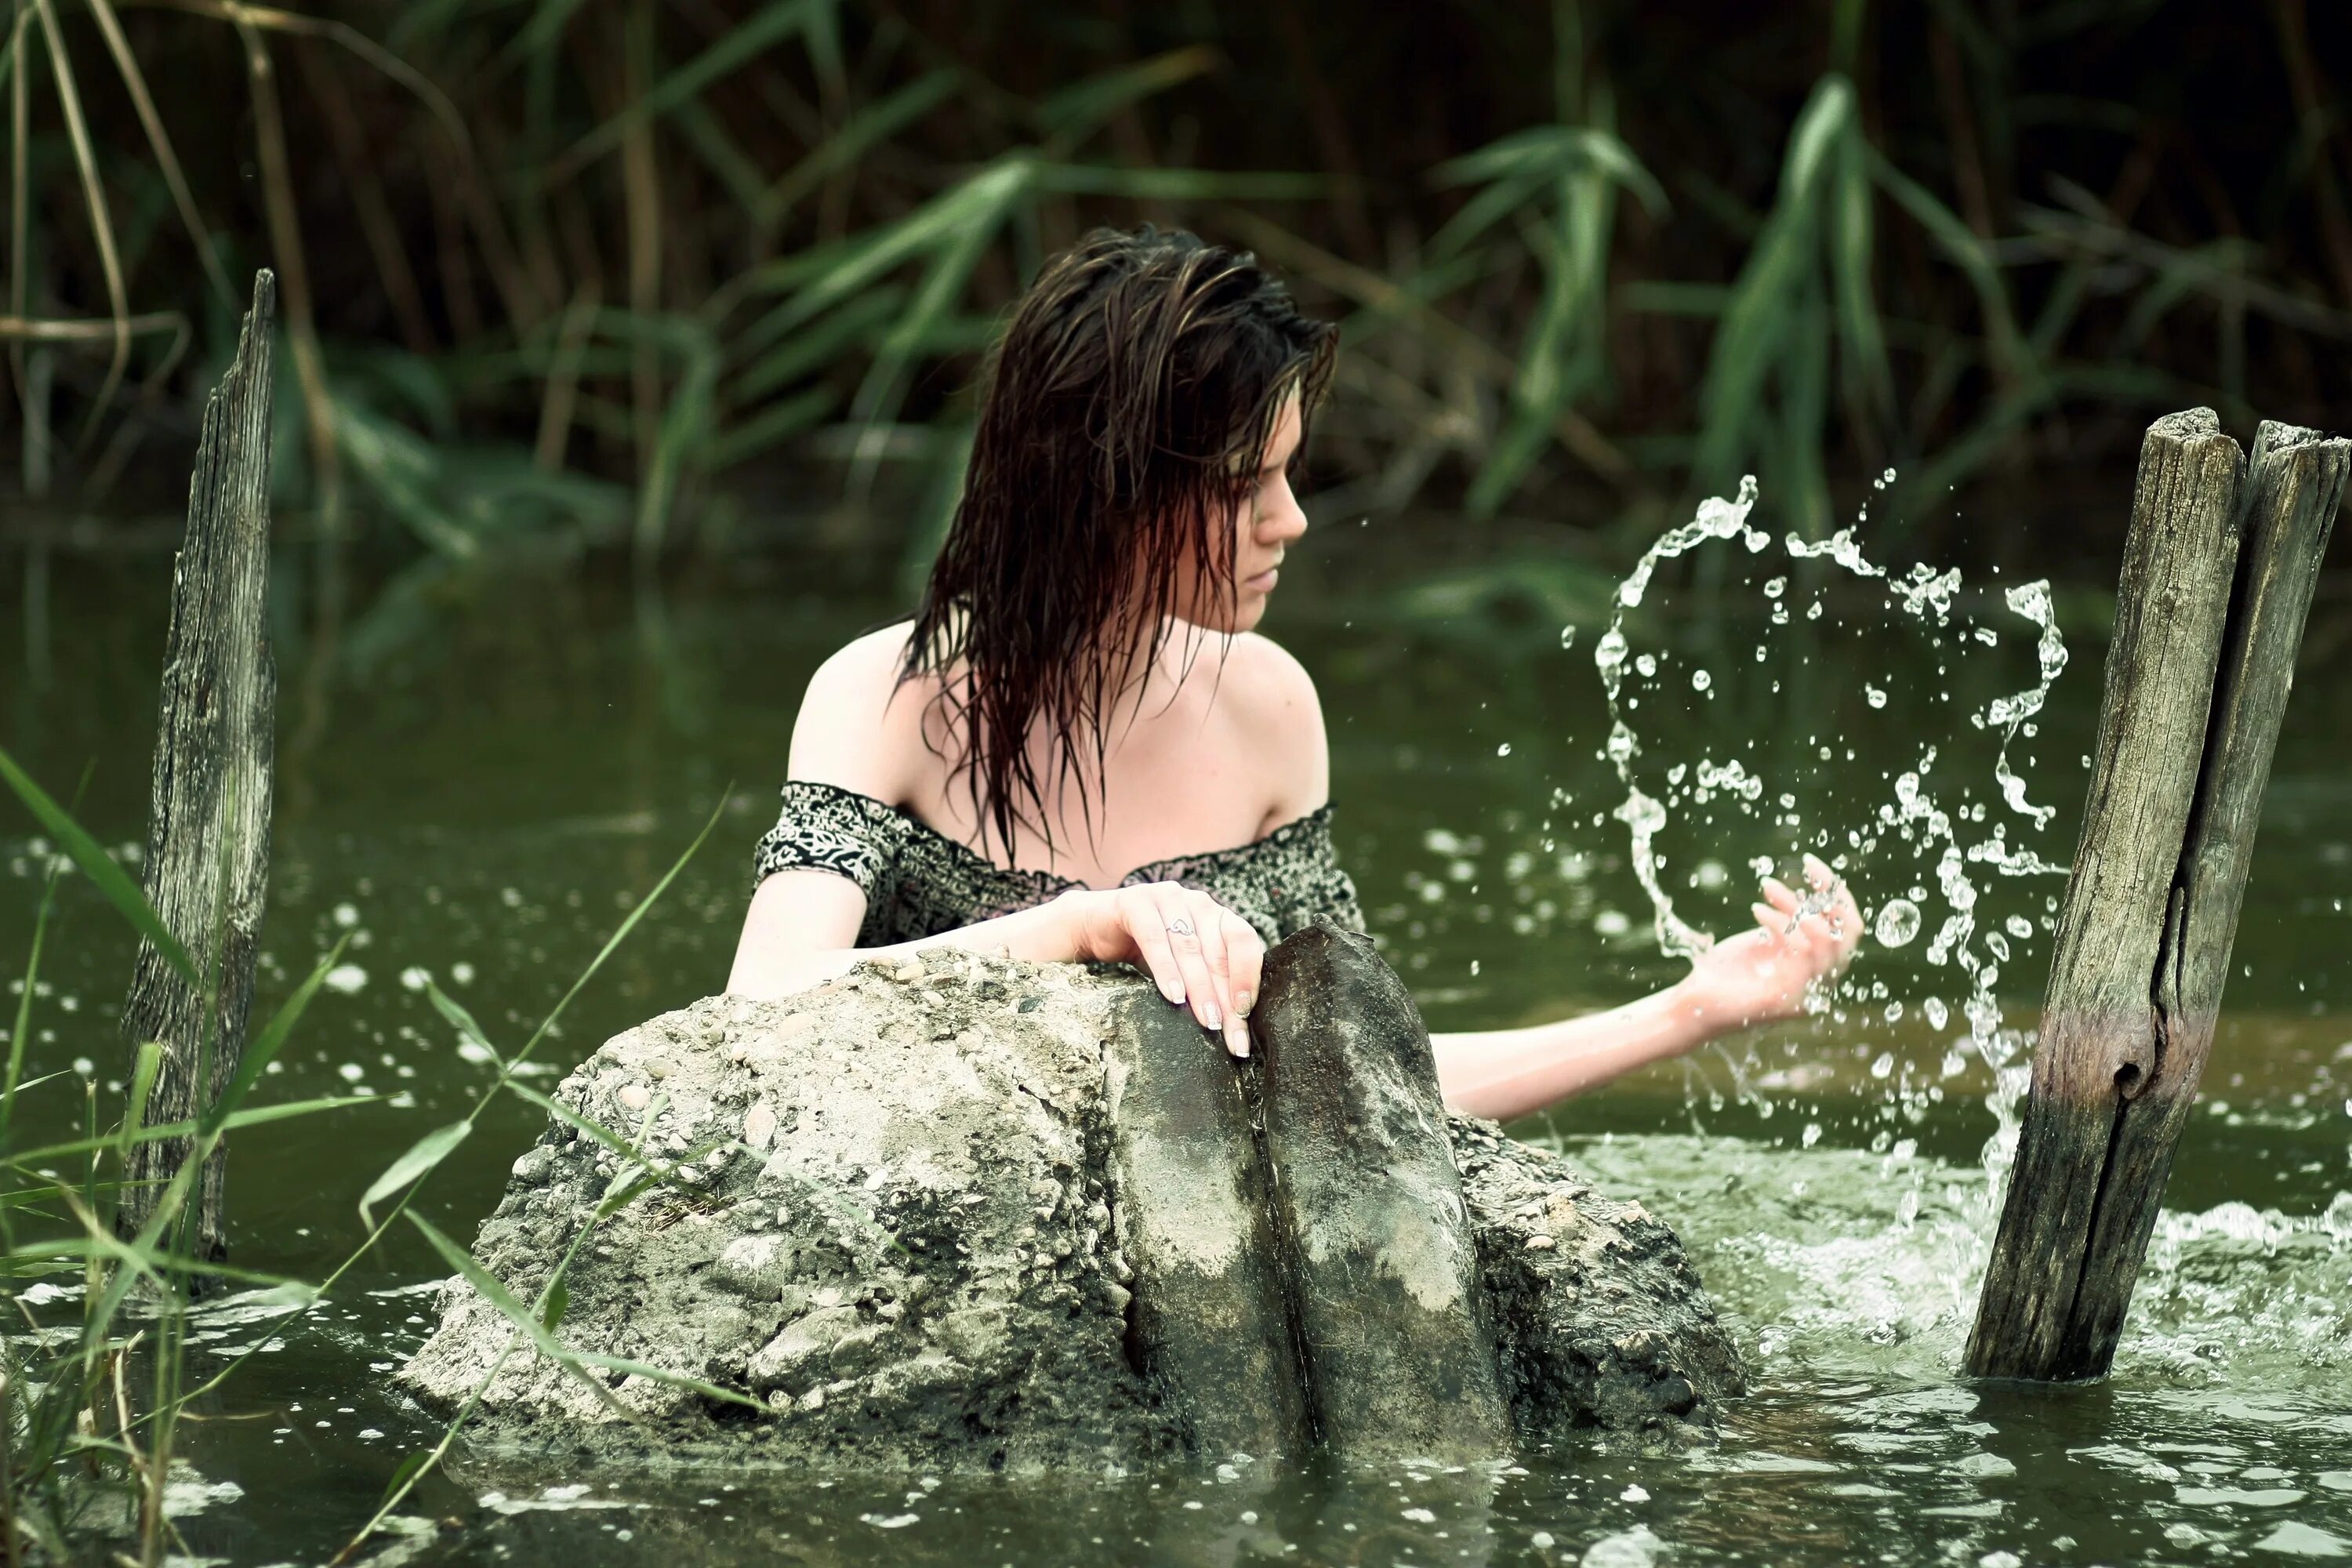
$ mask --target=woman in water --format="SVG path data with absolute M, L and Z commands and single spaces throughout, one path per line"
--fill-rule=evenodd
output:
M 1307 528 L 1290 481 L 1333 361 L 1334 329 L 1306 318 L 1247 255 L 1150 229 L 1097 233 L 1050 262 L 1020 304 L 989 366 L 964 495 L 914 618 L 862 637 L 830 658 L 812 679 L 793 732 L 781 818 L 756 852 L 757 881 L 728 986 L 735 994 L 780 996 L 844 972 L 857 960 L 947 945 L 1035 960 L 1131 963 L 1241 1057 L 1265 946 L 1322 914 L 1362 930 L 1354 888 L 1333 857 L 1325 727 L 1313 682 L 1291 655 L 1255 633 L 1286 550 Z M 1517 1116 L 1739 1027 L 1799 1015 L 1809 986 L 1835 975 L 1859 939 L 1860 917 L 1849 892 L 1809 856 L 1810 898 L 1767 879 L 1754 929 L 1711 947 L 1678 984 L 1620 1008 L 1527 1027 L 1432 1037 L 1439 1080 L 1449 1104 L 1475 1115 Z

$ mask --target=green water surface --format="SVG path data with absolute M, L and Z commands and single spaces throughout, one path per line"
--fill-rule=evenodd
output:
M 2060 593 L 2070 663 L 2011 755 L 2047 827 L 2005 805 L 1991 774 L 1998 733 L 1969 718 L 2036 681 L 2032 628 L 2001 605 L 2002 577 L 1968 584 L 1946 626 L 1892 609 L 1877 586 L 1728 547 L 1708 593 L 1664 579 L 1628 626 L 1654 672 L 1628 679 L 1638 780 L 1671 805 L 1663 880 L 1686 919 L 1722 932 L 1744 921 L 1754 858 L 1841 853 L 1867 912 L 1915 897 L 1923 931 L 1899 949 L 1867 946 L 1832 1013 L 1669 1063 L 1525 1124 L 1679 1227 L 1753 1363 L 1756 1385 L 1714 1449 L 1680 1457 L 1532 1452 L 1505 1469 L 1283 1470 L 1255 1460 L 1213 1472 L 999 1479 L 532 1470 L 464 1453 L 412 1500 L 387 1561 L 919 1563 L 2182 1563 L 2352 1554 L 2352 1041 L 2340 945 L 2352 929 L 2352 674 L 2327 663 L 2302 671 L 2282 740 L 2221 1035 L 2113 1378 L 2079 1389 L 1987 1388 L 1956 1372 L 1994 1212 L 1985 1158 L 2021 1081 L 2060 876 L 2005 876 L 1972 864 L 1975 962 L 1999 964 L 1980 1041 L 1969 1039 L 1967 975 L 1927 951 L 1949 910 L 1930 850 L 1879 820 L 1914 771 L 1971 844 L 1992 829 L 2062 865 L 2072 852 L 2104 653 L 2096 591 Z M 262 1098 L 364 1093 L 369 1103 L 240 1135 L 229 1168 L 234 1257 L 253 1268 L 318 1279 L 363 1236 L 356 1200 L 394 1154 L 467 1108 L 485 1080 L 421 989 L 426 973 L 467 1005 L 503 1049 L 523 1038 L 715 810 L 712 839 L 541 1047 L 542 1089 L 608 1036 L 723 982 L 803 683 L 827 651 L 899 607 L 877 573 L 820 558 L 648 594 L 572 578 L 517 581 L 437 601 L 404 629 L 362 619 L 327 679 L 287 612 L 276 835 L 259 1005 L 268 1007 L 341 936 L 352 966 L 316 1005 Z M 1631 868 L 1592 655 L 1609 581 L 1433 573 L 1416 542 L 1343 536 L 1303 544 L 1266 625 L 1316 675 L 1330 724 L 1337 840 L 1376 931 L 1435 1028 L 1511 1025 L 1629 998 L 1674 976 Z M 436 1426 L 388 1390 L 387 1375 L 427 1330 L 442 1268 L 403 1226 L 323 1304 L 291 1322 L 237 1300 L 199 1315 L 196 1361 L 266 1345 L 182 1430 L 179 1527 L 198 1554 L 238 1563 L 323 1562 Z M 169 563 L 152 558 L 53 567 L 44 643 L 0 647 L 0 743 L 61 795 L 95 763 L 81 816 L 110 847 L 142 842 Z M 79 878 L 65 882 L 28 1048 L 33 1070 L 77 1068 L 19 1108 L 18 1125 L 79 1126 L 86 1079 L 118 1092 L 125 1055 L 113 1032 L 131 950 L 118 921 Z M 541 1116 L 502 1100 L 421 1194 L 419 1213 L 469 1237 Z M 22 961 L 44 859 L 26 818 L 0 807 L 0 973 Z M 1668 770 L 1738 758 L 1762 788 L 1697 803 Z M 17 563 L 0 559 L 0 603 L 20 604 Z

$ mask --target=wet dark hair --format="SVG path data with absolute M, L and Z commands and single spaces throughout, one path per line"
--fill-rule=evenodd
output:
M 954 772 L 971 795 L 983 852 L 992 833 L 1011 850 L 1015 826 L 1030 819 L 1050 849 L 1055 839 L 1027 738 L 1040 718 L 1053 740 L 1053 778 L 1076 777 L 1090 838 L 1095 832 L 1115 673 L 1164 648 L 1184 560 L 1231 599 L 1235 594 L 1232 514 L 1255 488 L 1285 401 L 1296 390 L 1305 421 L 1328 387 L 1337 331 L 1306 317 L 1252 256 L 1147 226 L 1129 233 L 1098 229 L 1048 262 L 1021 301 L 985 367 L 977 427 L 962 497 L 918 608 L 900 682 L 937 673 Z M 944 679 L 961 659 L 962 679 Z

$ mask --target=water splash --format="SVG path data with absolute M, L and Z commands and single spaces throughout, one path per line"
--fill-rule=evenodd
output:
M 1881 945 L 1889 948 L 1900 948 L 1915 939 L 1920 928 L 1921 915 L 1917 906 L 1906 899 L 1897 898 L 1888 901 L 1880 910 L 1874 924 L 1874 933 Z
M 1988 1213 L 2014 1153 L 2020 1104 L 2029 1078 L 2027 1032 L 2003 1028 L 1994 987 L 2016 942 L 2031 939 L 2032 924 L 2012 915 L 2005 925 L 1980 923 L 1975 868 L 2004 877 L 2062 875 L 2067 869 L 2010 840 L 2006 823 L 1975 830 L 1986 811 L 1960 791 L 1960 805 L 1947 810 L 1931 786 L 1938 750 L 1931 746 L 1892 782 L 1891 795 L 1831 858 L 1842 870 L 1893 849 L 1932 873 L 1935 892 L 1920 886 L 1882 902 L 1874 929 L 1883 947 L 1908 946 L 1928 925 L 1921 902 L 1939 895 L 1943 909 L 1922 955 L 1926 964 L 1959 970 L 1966 1034 L 1946 1050 L 1944 1078 L 1961 1070 L 1963 1049 L 1983 1060 L 1993 1077 L 1987 1102 L 1996 1126 L 1983 1151 Z M 1753 554 L 1773 542 L 1749 521 L 1759 491 L 1753 477 L 1743 479 L 1734 499 L 1709 498 L 1693 519 L 1661 536 L 1620 585 L 1613 615 L 1592 654 L 1612 716 L 1603 752 L 1625 794 L 1612 816 L 1628 829 L 1633 868 L 1651 904 L 1658 947 L 1668 955 L 1692 957 L 1707 951 L 1715 939 L 1681 918 L 1663 884 L 1658 841 L 1678 800 L 1696 806 L 1727 795 L 1752 807 L 1766 795 L 1766 780 L 1738 759 L 1671 767 L 1664 800 L 1644 790 L 1637 774 L 1643 742 L 1629 716 L 1641 699 L 1624 689 L 1628 672 L 1652 679 L 1661 668 L 1656 655 L 1634 652 L 1624 631 L 1625 613 L 1643 603 L 1660 563 L 1716 542 L 1738 540 Z M 2001 731 L 1992 774 L 2001 800 L 2037 832 L 2049 826 L 2055 808 L 2034 805 L 2011 759 L 2012 742 L 2035 736 L 2035 721 L 2068 658 L 2046 581 L 2010 587 L 2005 606 L 2037 629 L 2037 681 L 1971 716 L 1975 726 Z M 1891 609 L 1939 635 L 1948 628 L 1964 584 L 1960 571 L 1918 564 L 1897 575 L 1869 559 L 1853 526 L 1815 542 L 1790 532 L 1780 542 L 1791 562 L 1825 562 L 1855 579 L 1881 584 Z M 1849 975 L 1841 994 L 1890 1022 L 1906 1016 L 1905 999 L 1890 995 L 1882 978 L 1864 985 Z M 1790 621 L 1790 577 L 1776 573 L 1762 586 L 1774 626 Z M 1923 1109 L 1929 1091 L 1906 1067 L 1889 1104 L 1908 1112 Z M 1919 1014 L 1941 1033 L 1953 1009 L 1932 996 L 1920 1004 Z M 1961 636 L 1963 648 L 2000 645 L 1993 628 L 1978 625 Z M 1796 796 L 1783 791 L 1773 826 L 1797 827 Z M 1888 706 L 1885 689 L 1864 682 L 1863 695 L 1874 710 Z M 1713 681 L 1703 670 L 1691 679 L 1693 690 L 1707 692 Z M 1822 605 L 1817 595 L 1804 614 L 1816 620 Z M 1768 874 L 1774 863 L 1759 855 L 1754 864 Z
M 1752 554 L 1769 546 L 1769 536 L 1747 525 L 1759 490 L 1753 476 L 1744 478 L 1734 500 L 1712 497 L 1702 502 L 1693 521 L 1668 531 L 1654 544 L 1620 585 L 1609 626 L 1595 647 L 1594 662 L 1607 697 L 1613 724 L 1604 751 L 1628 794 L 1613 815 L 1628 826 L 1633 870 L 1653 905 L 1654 931 L 1661 949 L 1670 955 L 1692 957 L 1711 948 L 1714 938 L 1681 921 L 1662 884 L 1653 841 L 1666 819 L 1665 808 L 1636 785 L 1632 763 L 1639 752 L 1638 740 L 1623 717 L 1622 685 L 1629 645 L 1623 630 L 1624 612 L 1641 604 L 1658 564 L 1709 542 L 1739 538 Z
M 2009 608 L 2041 628 L 2036 650 L 2041 672 L 2038 686 L 2012 697 L 1996 700 L 1976 722 L 2004 727 L 1994 771 L 2005 802 L 2014 810 L 2031 818 L 2037 829 L 2046 826 L 2056 808 L 2032 805 L 2026 799 L 2024 780 L 2009 767 L 2009 748 L 2018 734 L 2042 709 L 2053 683 L 2067 664 L 2068 654 L 2056 626 L 2050 588 L 2046 579 L 2010 587 L 2005 597 Z

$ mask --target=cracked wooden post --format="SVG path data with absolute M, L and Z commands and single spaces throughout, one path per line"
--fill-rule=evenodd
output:
M 234 1073 L 242 1052 L 268 879 L 276 672 L 266 637 L 272 419 L 271 348 L 276 291 L 273 273 L 259 271 L 234 362 L 205 405 L 190 493 L 185 538 L 176 560 L 152 774 L 146 871 L 147 897 L 207 984 L 192 987 L 145 942 L 136 955 L 121 1026 L 135 1062 L 142 1042 L 159 1041 L 165 1049 L 143 1119 L 150 1125 L 191 1119 L 211 1105 Z M 151 1141 L 132 1150 L 116 1222 L 125 1236 L 138 1232 L 191 1151 L 190 1140 Z M 193 1193 L 194 1255 L 209 1262 L 225 1257 L 224 1145 L 215 1147 Z
M 2250 468 L 2209 409 L 2158 419 L 2143 444 L 2084 820 L 2060 920 L 2019 1147 L 1967 1354 L 1972 1374 L 2056 1380 L 2095 1378 L 2107 1372 L 2181 1132 L 2213 1037 L 2264 786 L 2315 581 L 2347 478 L 2347 442 L 2265 421 Z

